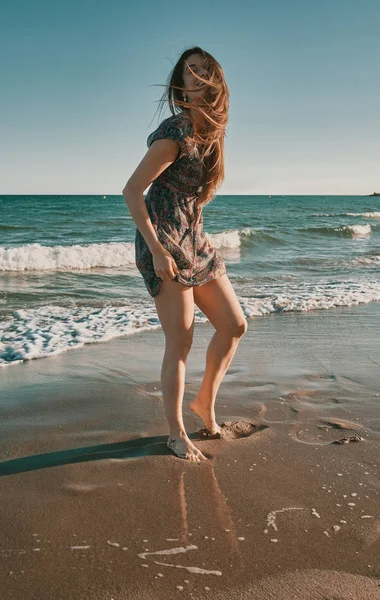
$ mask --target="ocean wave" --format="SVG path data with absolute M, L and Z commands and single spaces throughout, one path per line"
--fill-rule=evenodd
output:
M 217 249 L 235 249 L 239 248 L 241 244 L 240 235 L 240 231 L 236 229 L 237 230 L 228 230 L 217 233 L 211 234 L 206 232 L 206 236 L 210 239 L 211 244 Z
M 360 264 L 363 265 L 372 267 L 376 267 L 380 266 L 380 254 L 379 254 L 375 252 L 373 253 L 369 253 L 369 254 L 358 257 L 352 260 L 352 263 L 356 265 Z
M 338 217 L 347 216 L 347 213 L 327 213 L 319 212 L 311 215 L 309 216 L 314 217 Z
M 56 355 L 89 343 L 102 342 L 125 335 L 130 335 L 159 328 L 160 324 L 154 305 L 149 301 L 134 302 L 130 300 L 121 306 L 73 306 L 67 307 L 52 305 L 15 311 L 0 323 L 0 367 L 28 360 Z M 276 313 L 301 312 L 362 304 L 380 300 L 380 284 L 377 280 L 369 281 L 351 281 L 335 282 L 328 279 L 317 282 L 306 282 L 293 277 L 289 280 L 279 282 L 279 277 L 257 281 L 253 290 L 251 281 L 241 281 L 236 283 L 243 293 L 238 294 L 238 299 L 247 318 Z M 207 318 L 200 310 L 195 308 L 195 322 L 206 322 Z
M 272 294 L 260 294 L 260 298 L 256 297 L 238 297 L 244 312 L 247 317 L 259 316 L 271 313 L 294 312 L 307 312 L 313 310 L 331 309 L 338 307 L 365 304 L 376 301 L 380 301 L 380 283 L 376 281 L 356 282 L 343 282 L 333 285 L 328 281 L 324 282 L 304 284 L 287 284 L 284 291 L 280 289 L 274 290 Z
M 0 367 L 18 363 L 28 360 L 56 355 L 72 349 L 81 347 L 86 344 L 97 342 L 103 342 L 116 337 L 134 334 L 140 331 L 146 331 L 160 327 L 160 323 L 154 306 L 150 303 L 145 304 L 140 302 L 139 305 L 110 306 L 94 309 L 94 307 L 77 307 L 45 306 L 35 309 L 21 309 L 16 311 L 6 320 L 0 322 Z M 207 320 L 202 313 L 196 310 L 196 321 L 201 322 Z
M 368 238 L 371 234 L 371 227 L 368 223 L 364 225 L 346 225 L 342 227 L 336 228 L 337 231 L 342 232 L 350 237 L 355 238 Z
M 315 233 L 321 235 L 326 235 L 343 237 L 356 238 L 366 238 L 371 235 L 372 229 L 370 224 L 363 224 L 359 225 L 345 225 L 338 227 L 310 227 L 298 229 L 299 232 L 310 233 Z
M 380 219 L 380 212 L 365 212 L 361 213 L 345 213 L 345 216 L 353 216 L 369 218 L 376 219 Z
M 106 268 L 117 268 L 135 264 L 135 248 L 133 242 L 113 242 L 109 243 L 96 243 L 84 245 L 56 246 L 44 246 L 37 243 L 12 248 L 0 247 L 0 271 L 44 271 L 51 270 L 67 271 L 77 269 Z M 241 244 L 241 236 L 251 236 L 253 231 L 248 228 L 240 230 L 228 230 L 212 234 L 206 234 L 215 248 L 223 250 L 238 249 Z
M 287 243 L 275 235 L 265 230 L 249 227 L 245 228 L 221 231 L 220 233 L 208 234 L 211 242 L 215 248 L 223 250 L 237 249 L 241 247 L 242 244 L 256 245 L 260 243 L 275 245 L 283 245 Z
M 0 230 L 7 231 L 15 231 L 19 230 L 23 231 L 27 230 L 28 231 L 35 231 L 37 227 L 33 226 L 28 226 L 14 225 L 4 224 L 0 224 Z
M 336 213 L 328 213 L 318 212 L 320 213 L 315 213 L 310 216 L 317 217 L 343 217 L 347 216 L 360 217 L 378 219 L 380 219 L 380 212 L 366 212 L 356 213 L 352 212 Z
M 96 267 L 106 267 L 111 268 L 120 267 L 134 262 L 134 244 L 128 242 L 122 243 L 115 242 L 98 244 L 63 246 L 43 246 L 37 243 L 13 248 L 0 248 L 0 271 L 34 271 L 57 270 L 88 269 Z

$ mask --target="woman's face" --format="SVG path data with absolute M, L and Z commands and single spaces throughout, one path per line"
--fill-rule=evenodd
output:
M 193 72 L 204 79 L 208 79 L 208 72 L 205 65 L 206 61 L 201 55 L 195 54 L 191 54 L 184 63 L 183 76 L 184 85 L 186 92 L 184 91 L 188 97 L 188 101 L 195 103 L 201 99 L 207 86 L 196 78 L 190 70 L 189 65 Z

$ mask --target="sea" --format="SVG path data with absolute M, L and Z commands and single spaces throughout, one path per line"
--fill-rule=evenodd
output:
M 136 228 L 122 195 L 2 195 L 0 199 L 0 366 L 4 367 L 65 352 L 91 343 L 102 342 L 121 336 L 130 336 L 161 327 L 154 304 L 135 265 L 134 238 Z M 224 258 L 228 274 L 248 321 L 273 315 L 285 315 L 290 312 L 323 311 L 380 301 L 380 196 L 325 196 L 217 195 L 203 210 L 205 232 Z M 196 308 L 195 322 L 206 322 L 206 316 Z

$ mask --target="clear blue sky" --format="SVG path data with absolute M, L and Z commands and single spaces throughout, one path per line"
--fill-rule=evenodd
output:
M 197 0 L 186 2 L 143 0 L 133 4 L 125 0 L 4 0 L 0 9 L 1 92 L 0 97 L 0 194 L 118 194 L 146 151 L 146 135 L 158 126 L 158 114 L 152 121 L 162 89 L 152 84 L 164 84 L 171 67 L 182 51 L 193 45 L 199 45 L 214 55 L 223 67 L 230 90 L 230 115 L 226 140 L 226 179 L 218 194 L 367 194 L 380 188 L 380 0 Z

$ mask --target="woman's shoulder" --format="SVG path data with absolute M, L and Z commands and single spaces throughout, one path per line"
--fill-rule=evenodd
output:
M 192 149 L 191 144 L 192 124 L 190 119 L 188 116 L 181 113 L 177 113 L 163 120 L 157 128 L 148 136 L 147 141 L 148 148 L 156 139 L 168 138 L 178 142 L 181 148 L 181 156 L 184 156 L 190 153 Z
M 170 116 L 165 119 L 160 123 L 159 127 L 171 127 L 171 126 L 180 128 L 186 131 L 191 130 L 192 124 L 190 117 L 183 111 Z

